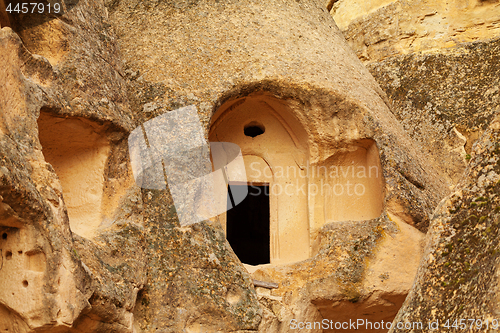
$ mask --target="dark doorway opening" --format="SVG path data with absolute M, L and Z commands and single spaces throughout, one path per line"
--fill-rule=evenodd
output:
M 243 191 L 248 187 L 248 195 L 244 200 L 233 208 L 228 210 L 226 223 L 227 239 L 236 255 L 243 263 L 253 265 L 265 264 L 270 263 L 270 219 L 269 196 L 269 185 L 230 185 L 230 192 Z M 230 198 L 228 198 L 228 209 L 230 206 Z

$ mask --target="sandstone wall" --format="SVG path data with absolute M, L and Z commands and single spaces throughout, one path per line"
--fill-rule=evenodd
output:
M 82 327 L 92 330 L 110 331 L 119 327 L 126 332 L 132 329 L 132 311 L 138 293 L 145 283 L 143 248 L 142 240 L 138 235 L 142 220 L 136 214 L 138 189 L 130 189 L 130 176 L 124 149 L 125 133 L 132 125 L 116 56 L 116 49 L 100 15 L 105 8 L 96 3 L 80 2 L 80 9 L 88 14 L 84 18 L 70 11 L 64 20 L 33 21 L 26 17 L 10 16 L 6 27 L 3 21 L 0 33 L 1 44 L 0 81 L 1 88 L 0 107 L 2 172 L 1 177 L 1 212 L 0 226 L 2 230 L 1 251 L 3 255 L 0 282 L 2 286 L 0 326 L 5 331 L 30 332 L 36 329 L 78 330 Z M 93 226 L 91 234 L 86 234 L 75 225 L 72 217 L 68 217 L 68 202 L 91 196 L 92 211 L 100 223 Z M 99 153 L 97 163 L 86 151 L 92 141 L 104 143 L 105 149 Z M 115 227 L 103 235 L 97 235 L 101 222 Z M 64 160 L 67 164 L 61 168 L 60 157 L 71 157 Z M 63 181 L 69 173 L 74 175 L 68 182 Z M 84 194 L 78 182 L 84 179 Z M 82 125 L 88 136 L 80 135 Z M 70 124 L 54 128 L 54 123 Z M 100 240 L 92 242 L 82 236 Z
M 351 46 L 365 63 L 393 103 L 392 112 L 400 119 L 410 136 L 421 143 L 429 162 L 438 166 L 447 176 L 449 184 L 455 184 L 455 192 L 441 202 L 436 211 L 426 238 L 426 250 L 420 265 L 414 286 L 393 323 L 403 323 L 389 332 L 410 332 L 455 329 L 451 326 L 456 322 L 463 331 L 487 331 L 493 323 L 498 328 L 498 321 L 492 322 L 498 315 L 498 285 L 497 276 L 498 258 L 496 238 L 498 219 L 497 198 L 498 190 L 498 152 L 499 76 L 498 59 L 500 4 L 496 1 L 418 1 L 414 2 L 396 1 L 337 1 L 332 6 L 332 14 Z M 478 319 L 478 326 L 461 325 L 460 319 Z M 422 323 L 422 328 L 409 328 L 412 323 Z M 404 323 L 410 323 L 405 330 Z
M 439 170 L 430 165 L 418 145 L 408 136 L 389 108 L 389 101 L 372 76 L 351 51 L 321 1 L 218 1 L 214 0 L 166 2 L 81 0 L 65 2 L 67 12 L 60 17 L 43 17 L 36 21 L 22 15 L 2 16 L 0 35 L 0 172 L 0 257 L 0 328 L 11 331 L 106 332 L 289 331 L 289 320 L 343 319 L 351 310 L 369 318 L 392 318 L 408 292 L 421 254 L 422 238 L 427 229 L 433 209 L 448 190 Z M 378 183 L 376 218 L 353 221 L 332 217 L 330 222 L 317 218 L 319 210 L 327 211 L 331 205 L 307 201 L 308 253 L 297 258 L 306 260 L 282 266 L 258 267 L 252 277 L 279 284 L 273 292 L 253 289 L 251 276 L 232 251 L 217 219 L 181 228 L 169 190 L 140 189 L 133 181 L 127 146 L 127 134 L 145 122 L 179 107 L 195 104 L 208 138 L 212 117 L 220 108 L 241 99 L 264 95 L 280 101 L 304 129 L 305 158 L 294 161 L 299 166 L 334 163 L 369 141 L 374 156 L 378 154 L 383 182 Z
M 286 106 L 290 113 L 285 117 L 295 118 L 306 133 L 307 161 L 312 165 L 333 162 L 339 153 L 353 151 L 352 146 L 364 140 L 373 140 L 379 152 L 384 178 L 383 213 L 376 219 L 315 225 L 319 209 L 309 201 L 308 215 L 311 237 L 311 259 L 282 266 L 258 267 L 252 277 L 269 282 L 279 283 L 280 287 L 272 292 L 260 290 L 258 295 L 263 306 L 263 317 L 259 329 L 263 332 L 286 332 L 290 330 L 289 320 L 341 319 L 350 310 L 349 303 L 360 301 L 355 310 L 369 318 L 392 319 L 410 287 L 410 281 L 420 256 L 422 235 L 435 202 L 448 191 L 445 184 L 408 137 L 388 110 L 384 94 L 343 40 L 337 28 L 320 2 L 294 2 L 277 0 L 264 3 L 253 1 L 212 1 L 164 3 L 137 2 L 109 2 L 108 8 L 131 83 L 130 97 L 134 113 L 146 121 L 176 107 L 195 104 L 208 135 L 212 115 L 227 107 L 243 113 L 237 106 L 260 96 L 268 96 Z M 172 300 L 174 296 L 160 281 L 173 271 L 151 265 L 150 278 L 156 282 L 143 296 L 152 306 L 139 306 L 141 329 L 147 331 L 157 327 L 183 327 L 170 321 L 175 305 L 163 305 L 160 300 Z M 405 244 L 412 259 L 395 255 L 399 244 Z M 169 205 L 161 201 L 149 201 L 150 210 Z M 232 125 L 233 131 L 243 131 L 244 123 Z M 298 158 L 295 163 L 303 169 L 306 162 Z M 209 327 L 215 327 L 214 322 L 198 322 Z M 232 131 L 226 137 L 237 136 Z
M 500 5 L 498 1 L 468 0 L 441 1 L 430 0 L 406 1 L 376 0 L 367 1 L 349 0 L 340 0 L 333 3 L 331 10 L 334 19 L 358 57 L 364 61 L 378 61 L 390 56 L 406 54 L 423 51 L 430 52 L 455 46 L 462 43 L 488 39 L 500 36 Z
M 444 325 L 453 325 L 456 319 L 459 326 L 461 319 L 472 319 L 481 321 L 475 326 L 467 325 L 464 331 L 488 331 L 498 326 L 499 307 L 498 303 L 499 291 L 498 271 L 499 263 L 498 240 L 499 210 L 499 161 L 500 145 L 499 140 L 500 124 L 498 116 L 474 145 L 470 164 L 457 187 L 457 191 L 442 201 L 438 207 L 426 240 L 427 244 L 414 286 L 394 322 L 421 322 L 425 324 L 423 331 L 429 331 L 428 323 L 438 321 L 438 330 L 448 330 Z M 410 329 L 394 329 L 389 332 L 410 332 Z
M 472 145 L 486 128 L 500 108 L 499 81 L 499 52 L 500 38 L 485 41 L 478 41 L 428 53 L 418 53 L 389 57 L 383 60 L 367 64 L 368 68 L 384 89 L 393 102 L 393 112 L 400 120 L 408 134 L 422 145 L 427 161 L 441 169 L 446 176 L 450 185 L 456 184 L 470 159 Z
M 427 161 L 443 171 L 450 186 L 455 184 L 465 169 L 473 143 L 485 129 L 498 109 L 498 44 L 500 12 L 500 4 L 496 1 L 368 1 L 360 2 L 354 1 L 336 1 L 332 6 L 331 12 L 349 44 L 371 72 L 393 103 L 392 110 L 412 138 L 419 142 L 425 151 Z

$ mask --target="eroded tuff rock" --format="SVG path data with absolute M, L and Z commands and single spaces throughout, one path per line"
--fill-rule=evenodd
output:
M 346 223 L 328 228 L 319 208 L 317 216 L 307 215 L 310 236 L 305 256 L 312 258 L 302 263 L 277 267 L 272 265 L 254 272 L 254 278 L 281 283 L 279 288 L 259 297 L 266 306 L 260 331 L 289 331 L 289 318 L 312 320 L 324 317 L 334 319 L 343 311 L 348 312 L 349 306 L 338 312 L 334 305 L 351 304 L 349 300 L 360 300 L 360 314 L 380 294 L 377 311 L 389 309 L 380 316 L 391 319 L 411 285 L 410 279 L 419 259 L 421 233 L 406 223 L 425 231 L 429 213 L 437 199 L 447 191 L 444 183 L 424 160 L 423 156 L 403 132 L 384 103 L 384 95 L 344 43 L 326 11 L 312 3 L 274 1 L 265 5 L 255 2 L 232 1 L 221 3 L 205 1 L 195 3 L 182 1 L 175 4 L 160 3 L 153 8 L 148 2 L 109 2 L 110 19 L 116 31 L 124 62 L 132 82 L 131 99 L 135 112 L 146 120 L 152 119 L 167 110 L 191 104 L 197 105 L 209 136 L 230 138 L 240 143 L 237 131 L 247 123 L 228 125 L 241 114 L 242 122 L 254 120 L 244 114 L 256 103 L 266 103 L 290 124 L 297 123 L 304 133 L 305 159 L 299 162 L 304 167 L 307 161 L 314 166 L 332 163 L 339 152 L 359 144 L 363 140 L 372 140 L 376 145 L 384 175 L 384 190 L 382 196 L 382 217 L 368 221 Z M 164 325 L 169 310 L 144 307 L 144 328 Z M 393 258 L 393 253 L 404 238 L 412 256 L 411 264 L 405 266 L 396 264 L 409 258 Z M 160 284 L 144 293 L 148 299 L 163 299 L 168 296 Z M 168 274 L 167 269 L 151 272 L 151 277 L 159 280 Z M 267 155 L 251 145 L 246 148 L 258 157 Z M 391 274 L 382 268 L 385 264 L 398 270 Z M 351 273 L 343 275 L 335 271 L 342 268 Z M 328 250 L 336 247 L 340 248 L 338 252 Z M 315 265 L 325 269 L 312 269 Z M 318 207 L 325 205 L 318 200 Z
M 499 51 L 500 39 L 494 39 L 479 41 L 429 53 L 419 53 L 390 57 L 380 61 L 370 63 L 367 67 L 384 89 L 393 103 L 393 112 L 402 123 L 407 133 L 423 147 L 426 158 L 438 168 L 442 169 L 450 184 L 456 184 L 464 171 L 470 157 L 472 145 L 486 128 L 500 109 L 499 87 Z
M 423 147 L 428 161 L 442 170 L 451 186 L 457 183 L 465 169 L 473 144 L 489 124 L 498 108 L 498 47 L 500 4 L 496 1 L 419 1 L 408 3 L 401 1 L 336 1 L 331 12 L 349 44 L 366 65 L 393 103 L 392 110 L 403 125 L 408 134 Z
M 1 186 L 2 216 L 0 224 L 2 229 L 2 292 L 0 324 L 3 330 L 18 332 L 58 328 L 62 331 L 71 327 L 75 330 L 109 331 L 113 330 L 132 331 L 132 312 L 138 291 L 144 286 L 145 278 L 142 236 L 139 232 L 141 218 L 132 211 L 138 209 L 137 194 L 140 190 L 126 189 L 131 186 L 128 174 L 125 134 L 132 124 L 123 103 L 127 101 L 118 72 L 105 59 L 112 63 L 115 50 L 111 44 L 104 47 L 97 35 L 106 37 L 101 18 L 96 12 L 102 13 L 103 8 L 93 7 L 84 2 L 82 6 L 90 17 L 80 18 L 73 12 L 66 15 L 68 21 L 52 20 L 34 27 L 27 27 L 22 18 L 10 17 L 9 26 L 0 30 L 2 51 L 0 86 L 2 91 L 0 100 L 2 175 Z M 101 220 L 114 225 L 90 242 L 73 232 L 68 213 L 72 206 L 88 207 L 83 212 L 95 211 Z M 126 214 L 127 203 L 135 201 L 133 210 Z M 104 144 L 93 146 L 97 141 Z M 83 227 L 78 233 L 85 234 Z
M 415 285 L 397 316 L 395 322 L 423 322 L 423 330 L 395 329 L 390 332 L 430 331 L 428 324 L 438 322 L 440 331 L 446 329 L 444 325 L 452 326 L 456 319 L 459 326 L 461 319 L 481 320 L 484 324 L 479 323 L 471 328 L 470 320 L 464 331 L 486 331 L 493 329 L 492 324 L 498 328 L 499 305 L 498 274 L 499 261 L 498 242 L 500 201 L 498 197 L 499 187 L 500 120 L 497 116 L 479 140 L 474 144 L 471 161 L 455 192 L 441 202 L 437 209 L 427 236 L 426 250 L 417 277 Z
M 202 248 L 180 243 L 175 246 L 162 241 L 166 238 L 179 241 L 185 233 L 177 231 L 171 239 L 172 227 L 162 236 L 167 220 L 155 214 L 163 205 L 144 209 L 141 191 L 134 186 L 129 163 L 126 133 L 134 128 L 120 63 L 111 31 L 103 16 L 105 9 L 100 2 L 81 2 L 61 19 L 51 20 L 36 26 L 26 27 L 22 17 L 10 17 L 9 26 L 1 29 L 2 53 L 2 96 L 0 100 L 2 121 L 2 244 L 2 313 L 0 323 L 2 329 L 17 332 L 56 328 L 63 331 L 108 332 L 131 332 L 141 322 L 134 320 L 133 311 L 141 311 L 136 305 L 138 293 L 146 286 L 148 264 L 171 268 L 177 274 L 161 276 L 161 287 L 179 301 L 178 305 L 168 298 L 148 301 L 143 296 L 140 303 L 155 306 L 156 301 L 178 308 L 198 308 L 197 315 L 201 315 L 205 298 L 207 318 L 217 318 L 218 325 L 230 330 L 257 326 L 259 309 L 248 276 L 237 272 L 244 269 L 231 255 L 224 239 L 202 232 L 206 227 L 197 232 Z M 217 277 L 191 283 L 191 271 L 187 275 L 188 286 L 173 286 L 169 289 L 166 280 L 182 277 L 180 266 L 189 269 L 212 269 Z M 211 292 L 217 288 L 223 296 L 234 289 L 241 304 L 231 307 L 222 298 L 222 310 L 218 312 L 213 305 Z M 177 332 L 181 326 L 198 324 L 190 311 L 181 311 L 178 319 L 169 321 Z M 219 246 L 217 255 L 226 255 L 216 267 L 206 267 L 206 260 L 213 255 L 214 243 Z M 152 288 L 156 282 L 150 278 L 147 287 Z M 150 225 L 160 225 L 159 231 Z M 180 253 L 180 259 L 171 253 Z M 222 285 L 229 280 L 227 289 Z
M 1 217 L 0 326 L 11 331 L 111 332 L 289 331 L 289 320 L 343 319 L 351 310 L 370 319 L 392 319 L 410 288 L 422 248 L 421 240 L 433 208 L 448 190 L 439 172 L 427 163 L 420 150 L 388 108 L 386 95 L 350 49 L 321 1 L 304 2 L 272 1 L 265 4 L 255 1 L 178 1 L 174 3 L 81 1 L 61 17 L 31 26 L 27 17 L 2 17 L 0 77 Z M 289 159 L 295 167 L 374 166 L 380 171 L 369 198 L 376 216 L 350 213 L 364 210 L 365 202 L 345 195 L 336 201 L 326 196 L 303 195 L 297 202 L 305 219 L 274 220 L 270 227 L 282 241 L 269 244 L 272 250 L 293 248 L 293 239 L 286 239 L 286 230 L 302 223 L 300 255 L 285 258 L 285 254 L 272 256 L 270 264 L 257 268 L 252 277 L 280 285 L 273 292 L 253 289 L 251 277 L 225 239 L 223 217 L 181 228 L 169 191 L 141 189 L 134 184 L 127 147 L 127 136 L 134 128 L 170 110 L 195 104 L 207 137 L 222 135 L 239 142 L 227 127 L 241 114 L 240 132 L 253 115 L 251 106 L 258 105 L 269 122 L 281 123 L 296 152 Z M 242 153 L 260 158 L 291 154 L 290 146 L 275 151 L 247 144 Z M 307 175 L 309 184 L 321 184 L 322 176 Z M 270 198 L 282 206 L 287 197 Z
M 429 331 L 455 329 L 458 322 L 459 330 L 472 331 L 487 331 L 486 325 L 460 327 L 461 319 L 489 320 L 490 327 L 498 312 L 496 303 L 497 285 L 497 260 L 495 235 L 497 215 L 495 202 L 498 192 L 496 164 L 499 102 L 498 97 L 498 20 L 500 8 L 498 2 L 464 2 L 420 1 L 409 3 L 397 1 L 370 1 L 361 3 L 354 1 L 338 1 L 333 6 L 332 13 L 349 43 L 367 66 L 393 103 L 392 111 L 402 123 L 407 133 L 424 147 L 427 160 L 445 173 L 450 184 L 455 185 L 455 193 L 442 202 L 435 213 L 427 239 L 427 249 L 420 266 L 417 280 L 408 298 L 393 322 L 397 327 L 391 331 Z
M 498 37 L 500 33 L 500 4 L 496 1 L 474 0 L 470 1 L 456 0 L 449 1 L 435 0 L 421 0 L 409 2 L 397 0 L 371 0 L 367 1 L 353 0 L 338 0 L 331 5 L 331 12 L 336 22 L 352 48 L 363 61 L 378 61 L 390 56 L 406 54 L 423 51 L 427 52 L 455 46 L 464 43 Z

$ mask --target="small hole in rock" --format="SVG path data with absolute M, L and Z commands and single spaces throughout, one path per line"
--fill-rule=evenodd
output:
M 23 254 L 23 251 L 18 251 L 18 254 L 21 255 Z
M 12 259 L 12 252 L 11 251 L 7 251 L 6 254 L 6 259 L 8 260 Z
M 2 236 L 2 237 L 4 240 L 7 239 L 7 233 L 3 233 Z
M 29 283 L 28 285 L 28 281 L 25 280 L 22 282 L 24 287 L 28 287 Z
M 245 135 L 253 138 L 262 134 L 264 134 L 265 130 L 265 128 L 263 125 L 256 122 L 251 122 L 244 127 L 244 133 Z

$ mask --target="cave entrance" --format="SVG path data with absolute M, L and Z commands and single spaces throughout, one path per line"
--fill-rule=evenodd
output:
M 235 144 L 240 147 L 245 166 L 245 172 L 228 172 L 226 183 L 244 185 L 249 184 L 261 186 L 267 185 L 268 193 L 265 205 L 269 205 L 269 213 L 265 215 L 269 225 L 269 243 L 263 248 L 270 251 L 270 258 L 264 261 L 269 264 L 278 265 L 301 261 L 310 257 L 310 223 L 312 215 L 308 202 L 307 186 L 309 179 L 303 172 L 308 164 L 309 149 L 308 149 L 309 137 L 302 124 L 289 107 L 287 101 L 278 99 L 264 92 L 257 92 L 247 96 L 226 102 L 212 115 L 209 142 L 227 142 Z M 227 233 L 227 219 L 233 209 L 244 209 L 236 207 L 218 216 L 223 230 Z M 234 240 L 230 243 L 234 248 L 238 246 Z M 240 257 L 242 262 L 250 264 L 248 260 Z M 258 187 L 254 186 L 250 192 L 256 192 Z M 249 201 L 259 200 L 254 195 Z
M 241 261 L 246 264 L 255 265 L 266 264 L 270 263 L 270 215 L 269 192 L 269 184 L 244 184 L 234 185 L 230 184 L 230 188 L 228 200 L 228 208 L 232 207 L 231 204 L 231 192 L 240 191 L 245 191 L 246 186 L 248 189 L 248 194 L 244 200 L 233 208 L 228 210 L 226 223 L 227 233 L 227 239 L 236 254 Z

